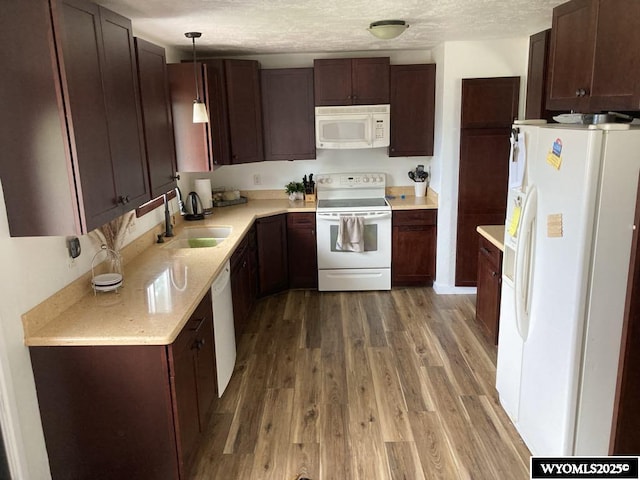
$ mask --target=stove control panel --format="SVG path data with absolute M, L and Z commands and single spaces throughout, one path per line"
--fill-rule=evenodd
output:
M 340 173 L 338 174 L 321 174 L 317 176 L 317 183 L 319 189 L 356 188 L 363 188 L 380 187 L 384 188 L 386 183 L 386 178 L 384 173 Z

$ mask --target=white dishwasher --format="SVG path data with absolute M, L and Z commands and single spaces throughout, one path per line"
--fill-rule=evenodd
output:
M 229 382 L 234 369 L 236 357 L 235 329 L 234 324 L 230 275 L 230 265 L 228 260 L 222 271 L 213 283 L 211 289 L 213 305 L 214 338 L 217 370 L 218 392 L 219 397 L 221 397 Z

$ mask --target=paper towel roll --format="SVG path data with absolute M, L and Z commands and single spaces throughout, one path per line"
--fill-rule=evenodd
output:
M 203 206 L 203 208 L 207 209 L 212 208 L 212 196 L 211 179 L 195 179 L 195 191 L 201 199 Z

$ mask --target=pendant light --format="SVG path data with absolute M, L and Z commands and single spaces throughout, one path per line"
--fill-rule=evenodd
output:
M 200 38 L 202 34 L 199 32 L 188 32 L 184 34 L 188 38 L 192 39 L 193 62 L 196 91 L 196 97 L 193 104 L 193 123 L 208 123 L 209 120 L 206 106 L 200 97 L 199 91 L 197 65 L 196 60 L 195 39 Z

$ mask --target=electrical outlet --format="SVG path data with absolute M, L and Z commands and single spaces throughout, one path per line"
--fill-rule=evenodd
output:
M 260 174 L 254 174 L 253 177 L 253 181 L 254 185 L 261 185 L 261 178 Z

